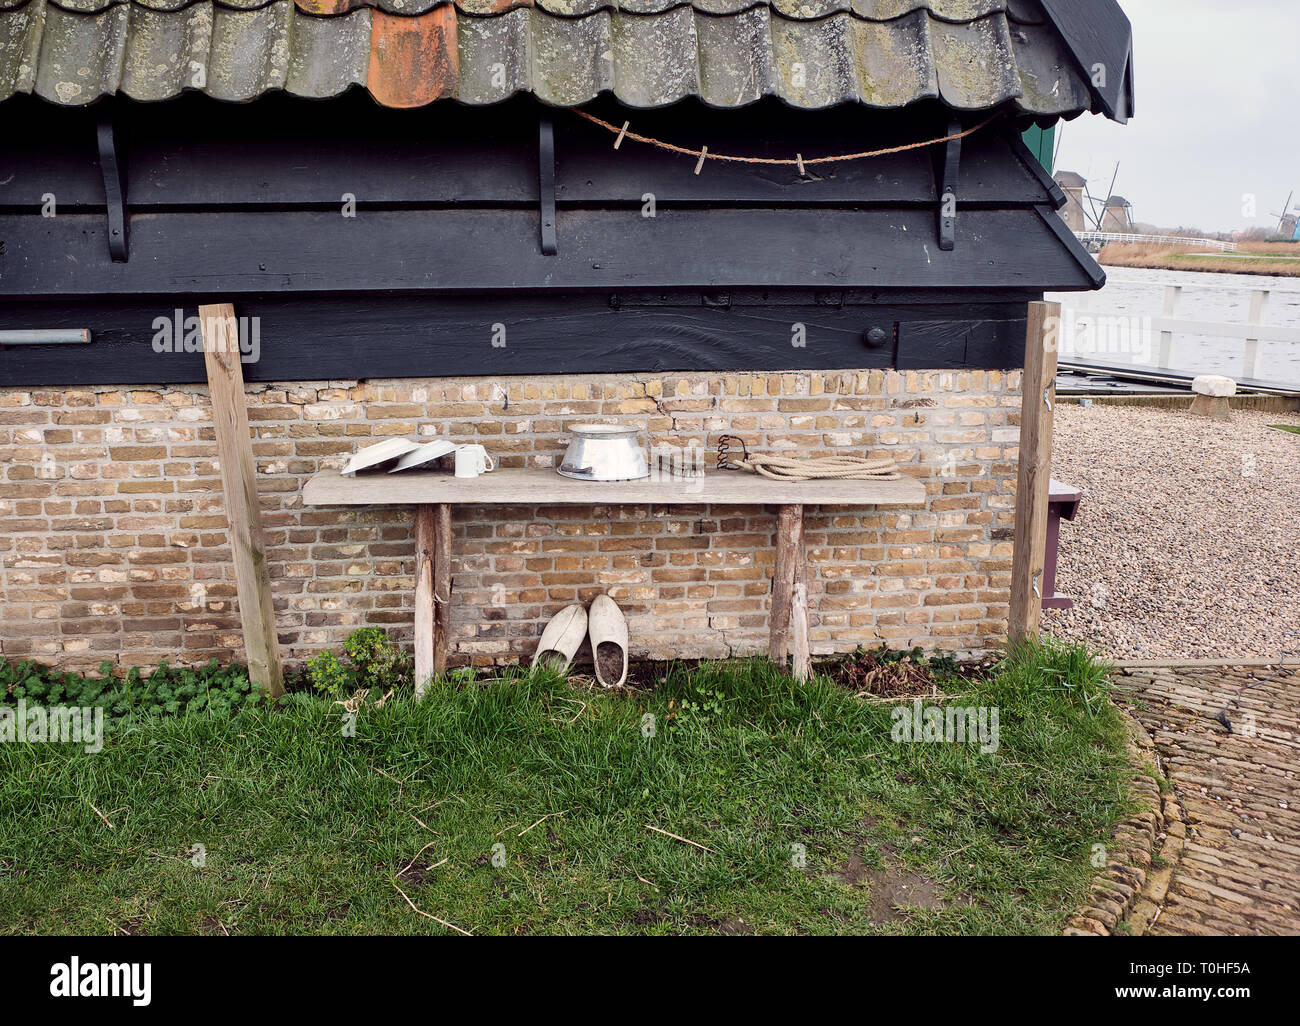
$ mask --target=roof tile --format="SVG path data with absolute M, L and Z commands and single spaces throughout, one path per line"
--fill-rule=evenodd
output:
M 405 17 L 374 11 L 371 24 L 370 53 L 367 86 L 377 101 L 384 106 L 406 108 L 422 106 L 439 99 L 457 96 L 459 81 L 459 50 L 457 42 L 457 13 L 454 5 L 446 4 L 422 15 Z
M 707 104 L 719 107 L 733 107 L 745 105 L 778 91 L 774 57 L 771 47 L 771 13 L 766 7 L 756 7 L 731 17 L 697 17 L 696 24 L 699 52 L 700 97 Z
M 34 89 L 44 23 L 44 0 L 33 0 L 27 6 L 0 16 L 0 98 L 19 92 L 30 92 Z
M 981 110 L 1009 97 L 1020 97 L 1021 90 L 1011 46 L 1010 32 L 1005 18 L 991 16 L 966 23 L 951 23 L 935 20 L 931 22 L 932 44 L 940 94 L 945 103 L 958 110 Z
M 48 4 L 45 9 L 40 52 L 34 87 L 36 92 L 59 103 L 75 105 L 87 103 L 106 93 L 116 92 L 119 84 L 130 10 L 124 6 L 115 6 L 100 13 L 87 16 L 71 13 Z
M 148 101 L 165 99 L 186 88 L 201 88 L 205 85 L 213 35 L 213 8 L 210 3 L 193 5 L 175 16 L 143 8 L 131 8 L 120 90 L 135 99 Z
M 292 94 L 312 98 L 325 98 L 341 94 L 353 85 L 365 86 L 369 74 L 372 31 L 372 11 L 365 8 L 336 18 L 295 16 L 292 31 L 293 44 L 285 87 Z
M 531 19 L 532 92 L 545 102 L 563 106 L 579 104 L 602 92 L 612 89 L 614 84 L 610 12 L 601 11 L 581 18 L 565 19 L 543 15 Z
M 458 97 L 462 101 L 473 104 L 488 104 L 502 101 L 530 87 L 529 44 L 531 12 L 521 7 L 496 17 L 460 17 L 458 22 L 461 76 Z
M 613 63 L 616 73 L 616 91 L 630 105 L 642 107 L 664 102 L 670 103 L 698 93 L 697 59 L 698 45 L 695 29 L 695 17 L 690 7 L 683 6 L 654 17 L 621 17 L 613 22 Z
M 771 28 L 780 96 L 795 107 L 820 108 L 857 99 L 855 57 L 850 39 L 852 15 L 836 14 L 816 23 L 774 17 Z
M 936 69 L 931 54 L 930 19 L 922 12 L 916 12 L 891 24 L 860 22 L 855 26 L 854 41 L 858 74 L 858 94 L 861 101 L 876 107 L 900 107 L 921 99 L 934 98 L 939 95 Z
M 252 10 L 236 10 L 214 5 L 211 52 L 208 61 L 204 91 L 215 98 L 232 101 L 248 101 L 265 92 L 283 88 L 288 74 L 290 47 L 290 28 L 294 14 L 292 0 L 277 0 L 267 6 Z M 184 17 L 186 12 L 177 12 L 167 16 L 174 18 Z

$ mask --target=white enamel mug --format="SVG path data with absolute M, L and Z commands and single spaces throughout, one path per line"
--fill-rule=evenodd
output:
M 455 454 L 455 476 L 459 478 L 473 478 L 495 469 L 496 465 L 495 461 L 488 455 L 484 446 L 476 444 L 467 444 L 458 447 Z

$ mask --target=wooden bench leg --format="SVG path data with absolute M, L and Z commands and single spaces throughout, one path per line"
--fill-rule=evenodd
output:
M 445 672 L 446 664 L 451 582 L 451 507 L 446 504 L 417 505 L 415 512 L 416 555 L 415 634 L 415 684 L 417 697 L 422 697 L 430 679 Z
M 416 563 L 415 570 L 414 676 L 416 697 L 423 697 L 429 679 L 434 675 L 434 597 L 433 574 L 434 536 L 434 506 L 421 504 L 415 508 Z
M 433 568 L 434 598 L 433 668 L 435 676 L 446 672 L 451 602 L 452 560 L 452 507 L 448 504 L 437 504 L 434 509 L 434 564 Z
M 451 508 L 444 501 L 432 505 L 415 507 L 415 692 L 417 698 L 421 697 L 430 678 L 446 673 L 448 624 L 451 614 Z
M 793 652 L 795 658 L 794 677 L 806 680 L 810 673 L 810 659 L 808 641 L 806 575 L 803 546 L 803 505 L 782 505 L 778 511 L 776 556 L 770 618 L 769 659 L 784 670 L 788 656 Z

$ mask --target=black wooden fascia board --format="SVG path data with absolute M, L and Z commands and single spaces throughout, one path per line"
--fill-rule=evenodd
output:
M 1063 245 L 1091 281 L 1093 290 L 1098 290 L 1104 287 L 1107 279 L 1106 273 L 1092 255 L 1056 211 L 1045 204 L 1037 208 L 1037 212 L 1045 224 L 1061 241 Z
M 1005 134 L 1013 153 L 1046 191 L 1055 210 L 1063 209 L 1068 203 L 1068 198 L 1060 186 L 1024 142 L 1022 134 L 1012 126 L 1008 126 Z
M 348 220 L 331 213 L 143 214 L 133 217 L 130 264 L 111 263 L 106 256 L 103 218 L 87 214 L 61 214 L 56 220 L 29 216 L 0 217 L 8 262 L 0 295 L 186 294 L 200 290 L 233 294 L 268 292 L 521 292 L 564 289 L 696 289 L 713 292 L 744 288 L 989 289 L 1041 288 L 1049 291 L 1091 287 L 1061 245 L 1055 226 L 1045 231 L 1037 208 L 963 210 L 957 236 L 981 243 L 943 254 L 934 242 L 935 209 L 848 210 L 828 219 L 813 211 L 772 210 L 668 212 L 647 220 L 628 212 L 576 210 L 562 214 L 567 251 L 558 257 L 539 254 L 536 215 L 522 210 L 462 210 L 443 213 L 379 213 Z M 339 260 L 339 252 L 358 254 L 360 259 Z

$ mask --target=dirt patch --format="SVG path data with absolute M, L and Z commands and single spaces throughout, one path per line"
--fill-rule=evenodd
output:
M 203 918 L 200 922 L 198 927 L 198 931 L 201 935 L 208 936 L 229 936 L 230 932 L 217 916 L 210 915 Z
M 420 865 L 412 864 L 398 871 L 397 878 L 400 883 L 419 887 L 432 873 L 433 867 L 429 865 Z
M 942 885 L 934 879 L 898 866 L 889 866 L 880 869 L 868 867 L 856 852 L 837 867 L 832 877 L 851 886 L 869 888 L 867 917 L 874 925 L 906 919 L 906 909 L 936 910 L 945 907 L 945 894 Z

